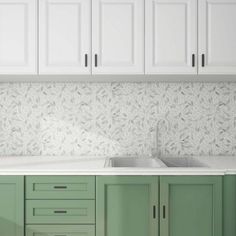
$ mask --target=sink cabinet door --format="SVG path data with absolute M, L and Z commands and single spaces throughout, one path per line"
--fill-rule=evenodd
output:
M 157 211 L 158 201 L 158 177 L 152 176 L 97 176 L 96 213 L 96 236 L 158 236 L 158 215 Z
M 222 178 L 218 176 L 165 176 L 160 178 L 160 235 L 163 236 L 222 236 Z
M 23 236 L 24 234 L 24 176 L 0 176 L 0 236 Z

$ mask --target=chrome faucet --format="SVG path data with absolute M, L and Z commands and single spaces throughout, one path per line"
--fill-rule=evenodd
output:
M 162 156 L 161 149 L 161 141 L 162 141 L 161 137 L 163 132 L 167 132 L 168 133 L 170 128 L 170 124 L 168 120 L 164 118 L 160 118 L 157 123 L 156 128 L 155 142 L 155 146 L 153 150 L 152 148 L 152 157 L 157 158 Z

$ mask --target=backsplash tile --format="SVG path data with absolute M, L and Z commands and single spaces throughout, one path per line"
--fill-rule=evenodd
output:
M 236 155 L 236 84 L 232 83 L 11 83 L 1 83 L 0 88 L 0 155 L 135 155 L 150 155 L 155 147 L 156 126 L 159 119 L 166 119 L 170 125 L 168 133 L 159 131 L 159 140 L 161 154 L 180 155 Z

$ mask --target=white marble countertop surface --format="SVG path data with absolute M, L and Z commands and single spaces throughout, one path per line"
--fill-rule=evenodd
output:
M 228 156 L 209 156 L 195 157 L 203 163 L 206 167 L 199 167 L 195 168 L 185 167 L 172 167 L 150 168 L 128 168 L 106 167 L 106 162 L 109 157 L 95 157 L 87 156 L 89 157 L 73 156 L 13 156 L 0 156 L 0 175 L 219 175 L 236 174 L 236 157 Z

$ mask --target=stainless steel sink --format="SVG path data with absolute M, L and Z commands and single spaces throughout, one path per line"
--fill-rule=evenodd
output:
M 114 158 L 109 158 L 106 164 L 106 167 L 112 167 L 129 168 L 157 168 L 166 167 L 166 166 L 160 159 L 148 158 L 127 157 L 126 157 L 112 157 Z
M 191 157 L 164 157 L 166 158 L 161 158 L 162 162 L 168 167 L 186 167 L 193 168 L 208 167 L 200 161 L 195 158 Z

